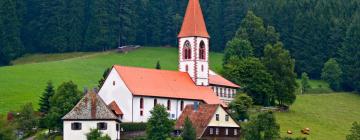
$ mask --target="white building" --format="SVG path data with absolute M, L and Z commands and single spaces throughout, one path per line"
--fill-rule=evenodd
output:
M 196 101 L 207 104 L 221 104 L 225 106 L 232 100 L 239 86 L 227 80 L 209 69 L 209 49 L 210 45 L 209 40 L 210 37 L 207 32 L 199 1 L 200 0 L 189 0 L 187 9 L 181 30 L 178 36 L 179 44 L 179 71 L 159 70 L 114 65 L 99 92 L 100 97 L 108 104 L 112 102 L 116 103 L 124 115 L 120 118 L 124 122 L 146 122 L 150 116 L 150 112 L 155 104 L 162 104 L 167 108 L 171 119 L 177 119 L 180 115 L 186 104 L 192 104 Z
M 62 118 L 64 127 L 62 132 L 64 133 L 63 138 L 65 140 L 86 140 L 86 134 L 90 132 L 90 129 L 98 129 L 105 135 L 110 136 L 111 140 L 120 140 L 120 122 L 119 118 L 120 116 L 118 108 L 117 110 L 115 104 L 110 104 L 112 105 L 107 106 L 101 98 L 97 94 L 93 92 L 89 92 L 83 97 L 71 111 Z

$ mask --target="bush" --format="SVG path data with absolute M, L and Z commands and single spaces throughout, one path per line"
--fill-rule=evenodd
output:
M 146 129 L 146 125 L 148 124 L 144 123 L 122 123 L 121 126 L 125 132 L 129 132 L 140 131 L 145 131 Z

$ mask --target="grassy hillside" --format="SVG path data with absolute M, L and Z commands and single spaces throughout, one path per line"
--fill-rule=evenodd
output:
M 291 136 L 286 134 L 287 130 L 291 130 L 294 132 L 293 136 L 305 136 L 300 133 L 300 131 L 303 128 L 309 127 L 311 130 L 308 140 L 344 140 L 346 135 L 348 134 L 351 127 L 352 122 L 356 121 L 360 121 L 360 96 L 354 94 L 344 93 L 334 93 L 330 94 L 315 94 L 301 95 L 297 96 L 297 100 L 291 107 L 290 112 L 277 113 L 276 116 L 281 128 L 281 132 L 282 136 Z
M 78 85 L 81 90 L 85 87 L 96 87 L 98 81 L 102 75 L 105 68 L 110 67 L 115 64 L 153 68 L 155 67 L 157 61 L 159 60 L 163 69 L 177 70 L 178 60 L 177 49 L 173 48 L 144 48 L 125 54 L 121 54 L 114 52 L 93 53 L 86 55 L 77 55 L 82 57 L 56 61 L 26 64 L 4 67 L 0 67 L 0 114 L 6 113 L 7 111 L 16 109 L 23 104 L 27 102 L 32 102 L 37 108 L 39 97 L 42 93 L 47 81 L 52 80 L 57 87 L 62 82 L 72 80 Z M 211 67 L 213 70 L 217 71 L 221 70 L 221 66 L 222 54 L 215 53 L 211 53 L 210 57 Z M 54 60 L 53 55 L 47 56 L 53 58 L 39 59 L 43 56 L 34 56 L 29 58 L 36 58 L 38 61 L 51 59 Z M 21 60 L 22 63 L 33 62 L 26 60 Z M 68 54 L 64 54 L 65 56 L 69 56 Z M 56 58 L 60 57 L 55 55 Z M 60 58 L 65 58 L 61 56 Z

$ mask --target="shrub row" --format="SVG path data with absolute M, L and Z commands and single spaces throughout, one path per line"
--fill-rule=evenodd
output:
M 126 132 L 141 131 L 145 131 L 146 129 L 146 125 L 148 124 L 144 123 L 121 123 L 121 127 L 125 133 Z

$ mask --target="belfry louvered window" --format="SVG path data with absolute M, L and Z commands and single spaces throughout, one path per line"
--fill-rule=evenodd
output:
M 185 41 L 183 49 L 183 59 L 191 59 L 191 46 L 189 41 Z
M 205 58 L 205 54 L 206 56 L 205 51 L 205 44 L 202 40 L 200 43 L 199 54 L 199 59 L 204 60 Z

